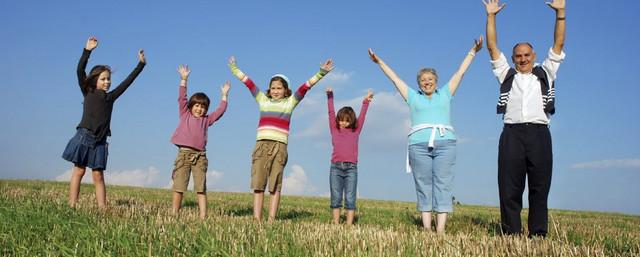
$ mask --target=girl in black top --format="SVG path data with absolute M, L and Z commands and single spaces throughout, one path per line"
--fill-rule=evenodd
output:
M 77 132 L 67 145 L 62 156 L 64 159 L 74 163 L 70 185 L 69 204 L 74 209 L 79 195 L 80 183 L 87 167 L 91 168 L 96 192 L 96 197 L 99 207 L 104 207 L 106 203 L 106 193 L 103 172 L 106 168 L 108 149 L 107 137 L 110 136 L 110 125 L 113 103 L 128 88 L 143 69 L 146 63 L 143 50 L 139 50 L 138 55 L 139 62 L 136 67 L 123 82 L 110 92 L 108 92 L 111 84 L 111 70 L 109 66 L 103 65 L 97 65 L 92 68 L 88 76 L 85 71 L 91 51 L 97 47 L 99 41 L 94 37 L 89 37 L 77 67 L 78 84 L 84 97 L 82 118 L 77 127 Z

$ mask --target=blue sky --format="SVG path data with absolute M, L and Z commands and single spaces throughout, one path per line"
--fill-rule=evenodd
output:
M 328 173 L 331 150 L 324 87 L 334 87 L 337 108 L 348 104 L 358 110 L 367 88 L 376 91 L 360 140 L 359 193 L 360 198 L 415 201 L 413 177 L 403 172 L 409 119 L 408 108 L 379 68 L 368 59 L 367 48 L 371 47 L 410 85 L 415 86 L 415 74 L 420 67 L 433 67 L 438 70 L 442 86 L 459 65 L 475 38 L 484 33 L 486 16 L 481 0 L 451 1 L 240 1 L 100 1 L 2 1 L 0 7 L 0 67 L 1 87 L 0 179 L 29 179 L 66 180 L 72 165 L 59 157 L 81 117 L 82 97 L 76 83 L 75 68 L 87 38 L 95 34 L 100 43 L 88 65 L 107 64 L 114 68 L 113 81 L 118 84 L 136 65 L 136 49 L 145 48 L 148 64 L 137 80 L 116 103 L 113 115 L 107 183 L 157 187 L 168 186 L 176 149 L 169 141 L 178 121 L 177 104 L 178 64 L 187 64 L 192 68 L 188 94 L 204 90 L 216 104 L 220 98 L 219 88 L 226 79 L 232 83 L 227 113 L 209 130 L 207 153 L 210 161 L 208 184 L 211 191 L 249 192 L 250 156 L 254 143 L 259 110 L 248 90 L 232 76 L 226 65 L 228 56 L 235 55 L 241 68 L 264 90 L 271 75 L 281 72 L 289 76 L 296 88 L 317 71 L 320 62 L 333 57 L 336 69 L 308 93 L 293 115 L 284 188 L 284 194 L 323 196 L 329 193 Z M 640 215 L 640 196 L 639 103 L 640 86 L 634 75 L 640 55 L 637 49 L 640 4 L 633 1 L 584 1 L 568 1 L 566 59 L 560 68 L 557 83 L 557 114 L 552 117 L 551 127 L 554 149 L 554 172 L 549 204 L 550 208 L 620 212 Z M 452 107 L 452 119 L 459 138 L 454 194 L 462 203 L 497 206 L 497 144 L 502 122 L 495 110 L 499 86 L 492 74 L 487 51 L 483 48 L 465 75 Z M 552 44 L 554 13 L 543 1 L 515 1 L 511 0 L 497 18 L 499 47 L 507 53 L 515 42 L 530 41 L 542 59 Z

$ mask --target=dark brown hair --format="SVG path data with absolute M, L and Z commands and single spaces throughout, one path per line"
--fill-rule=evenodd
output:
M 191 109 L 195 104 L 199 104 L 204 105 L 205 109 L 205 114 L 208 110 L 208 108 L 210 104 L 210 100 L 208 96 L 205 93 L 201 92 L 196 92 L 198 93 L 194 93 L 190 98 L 188 104 L 188 109 L 191 110 Z
M 286 80 L 281 77 L 277 76 L 276 76 L 270 79 L 269 86 L 267 90 L 266 95 L 269 98 L 271 98 L 270 91 L 270 87 L 272 82 L 274 81 L 278 81 L 282 83 L 284 87 L 285 91 L 283 99 L 284 98 L 286 98 L 292 95 L 292 92 Z
M 83 82 L 82 87 L 83 91 L 86 92 L 92 91 L 96 89 L 97 81 L 99 77 L 102 72 L 107 71 L 110 73 L 112 73 L 110 66 L 106 65 L 95 65 L 91 70 L 89 74 L 85 79 Z
M 354 111 L 351 107 L 347 106 L 342 108 L 338 111 L 338 112 L 335 119 L 336 123 L 336 128 L 340 129 L 339 122 L 339 121 L 344 120 L 349 120 L 349 125 L 345 128 L 349 128 L 351 129 L 355 132 L 357 128 L 357 121 L 356 116 Z

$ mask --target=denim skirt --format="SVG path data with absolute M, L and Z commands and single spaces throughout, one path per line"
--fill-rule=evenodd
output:
M 105 170 L 108 156 L 108 143 L 104 140 L 98 142 L 93 134 L 88 130 L 84 128 L 78 128 L 76 133 L 69 141 L 62 155 L 62 158 L 79 166 L 88 167 L 94 170 Z

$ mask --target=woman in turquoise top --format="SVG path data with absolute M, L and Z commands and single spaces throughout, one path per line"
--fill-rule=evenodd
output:
M 450 103 L 467 69 L 482 46 L 483 39 L 481 35 L 474 43 L 457 71 L 443 87 L 437 88 L 438 77 L 435 69 L 429 68 L 420 69 L 417 75 L 418 90 L 411 88 L 380 58 L 369 48 L 369 55 L 372 61 L 378 64 L 384 73 L 392 82 L 400 94 L 410 107 L 412 129 L 409 134 L 409 141 L 408 154 L 409 164 L 408 171 L 413 171 L 417 197 L 417 208 L 421 213 L 424 230 L 431 230 L 432 212 L 436 212 L 436 231 L 440 234 L 444 233 L 448 213 L 453 211 L 452 191 L 453 173 L 452 168 L 455 162 L 456 152 L 456 138 L 450 122 Z

